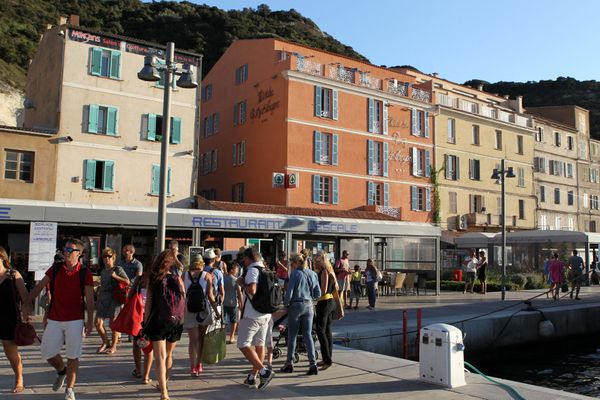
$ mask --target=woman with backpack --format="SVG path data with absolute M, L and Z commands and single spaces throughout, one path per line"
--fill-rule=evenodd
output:
M 335 306 L 332 291 L 338 290 L 336 277 L 333 271 L 333 268 L 329 260 L 329 254 L 324 251 L 320 251 L 315 258 L 315 271 L 318 276 L 322 296 L 317 300 L 316 311 L 316 332 L 320 345 L 322 357 L 323 361 L 318 364 L 323 371 L 332 366 L 332 350 L 333 342 L 331 326 L 333 313 L 335 310 Z
M 158 388 L 161 393 L 161 400 L 169 400 L 167 383 L 172 365 L 172 355 L 176 342 L 180 340 L 183 329 L 183 324 L 185 308 L 185 288 L 180 277 L 172 273 L 173 267 L 176 263 L 176 253 L 170 249 L 162 252 L 157 256 L 152 265 L 144 274 L 142 279 L 147 283 L 147 295 L 144 313 L 143 335 L 152 341 L 155 360 L 155 372 L 158 382 Z
M 113 293 L 114 287 L 120 283 L 129 284 L 130 282 L 124 270 L 119 266 L 115 266 L 116 255 L 113 249 L 107 247 L 102 252 L 102 258 L 104 263 L 104 267 L 100 274 L 100 280 L 96 305 L 96 311 L 95 326 L 102 340 L 102 345 L 97 349 L 96 353 L 112 354 L 116 352 L 120 335 L 119 332 L 112 330 L 112 344 L 108 341 L 108 336 L 104 327 L 104 319 L 108 319 L 112 322 L 120 310 L 121 304 L 114 298 Z

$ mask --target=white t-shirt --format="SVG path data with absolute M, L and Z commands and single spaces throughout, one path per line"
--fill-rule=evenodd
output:
M 464 260 L 469 260 L 466 267 L 466 272 L 476 272 L 478 263 L 478 259 L 475 257 L 468 257 Z
M 245 278 L 245 284 L 248 285 L 254 283 L 258 285 L 258 281 L 260 272 L 258 268 L 254 268 L 254 266 L 258 266 L 260 268 L 264 268 L 264 265 L 260 262 L 256 262 L 251 264 L 247 267 L 247 272 Z M 245 292 L 249 299 L 245 302 L 245 306 L 243 316 L 244 318 L 255 319 L 261 318 L 263 317 L 268 318 L 271 314 L 264 314 L 256 311 L 252 305 L 250 300 L 254 296 L 250 296 Z

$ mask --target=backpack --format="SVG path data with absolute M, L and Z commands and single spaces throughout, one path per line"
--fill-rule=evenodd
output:
M 275 312 L 283 302 L 283 291 L 274 272 L 260 267 L 254 266 L 252 267 L 259 270 L 259 274 L 256 293 L 251 299 L 248 297 L 254 309 L 260 313 L 267 314 Z
M 54 263 L 51 268 L 52 268 L 51 279 L 49 283 L 50 287 L 50 302 L 46 311 L 49 312 L 52 306 L 54 298 L 54 286 L 56 277 L 62 265 L 62 262 L 58 263 Z M 79 271 L 79 275 L 80 285 L 82 297 L 82 309 L 85 313 L 85 303 L 83 300 L 85 297 L 85 280 L 87 272 L 87 267 L 84 267 L 82 263 Z
M 152 305 L 154 313 L 156 313 L 155 317 L 158 323 L 168 328 L 172 328 L 183 324 L 185 309 L 185 295 L 181 291 L 178 280 L 169 275 L 157 285 L 153 297 L 154 304 Z
M 188 270 L 188 277 L 192 283 L 187 290 L 187 295 L 186 293 L 187 301 L 187 311 L 191 313 L 199 313 L 206 312 L 207 310 L 205 293 L 203 288 L 200 284 L 200 280 L 202 277 L 202 273 L 197 276 L 197 278 L 194 278 Z

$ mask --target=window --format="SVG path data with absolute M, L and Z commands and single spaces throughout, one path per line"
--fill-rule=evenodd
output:
M 368 132 L 379 133 L 386 135 L 388 134 L 388 128 L 387 124 L 388 118 L 387 104 L 382 101 L 371 99 L 373 98 L 368 98 Z
M 496 130 L 495 133 L 495 149 L 501 150 L 502 148 L 502 131 L 500 130 Z
M 325 118 L 336 120 L 338 119 L 338 91 L 327 88 L 324 88 L 319 86 L 315 86 L 315 116 Z
M 560 132 L 555 131 L 554 134 L 554 145 L 558 147 L 562 146 L 561 145 L 561 136 Z
M 521 135 L 517 135 L 517 154 L 523 154 L 523 136 Z
M 235 76 L 235 81 L 236 85 L 238 85 L 248 80 L 248 64 L 245 64 L 240 67 L 236 69 Z
M 517 182 L 517 186 L 521 187 L 525 187 L 525 172 L 524 168 L 520 167 L 518 168 L 517 169 L 517 178 L 518 178 Z
M 540 214 L 539 224 L 539 228 L 542 230 L 546 230 L 549 228 L 547 222 L 547 216 L 542 214 L 541 216 Z
M 388 142 L 379 142 L 371 140 L 367 140 L 368 148 L 367 173 L 371 175 L 388 176 L 388 157 L 389 159 Z M 335 157 L 337 158 L 337 149 Z
M 574 205 L 574 191 L 568 191 L 567 194 L 567 199 L 569 207 Z
M 212 97 L 212 93 L 213 89 L 212 88 L 212 84 L 208 84 L 201 88 L 201 101 L 204 102 L 209 101 Z
M 160 176 L 161 170 L 160 165 L 154 164 L 153 163 L 152 168 L 151 195 L 160 195 Z M 167 180 L 167 195 L 171 195 L 172 170 L 171 167 L 168 167 Z
M 573 178 L 573 164 L 569 163 L 566 164 L 565 176 L 569 178 Z
M 244 194 L 245 186 L 243 182 L 239 183 L 237 183 L 232 185 L 232 202 L 238 202 L 243 203 L 244 201 Z
M 85 170 L 84 177 L 85 175 L 84 188 L 90 190 L 114 191 L 115 161 L 99 160 L 85 160 Z
M 203 119 L 201 129 L 201 137 L 204 138 L 210 136 L 219 132 L 220 120 L 219 113 L 213 113 Z
M 34 152 L 12 150 L 5 150 L 5 165 L 4 178 L 8 180 L 16 180 L 29 183 L 33 182 Z
M 599 183 L 599 171 L 596 169 L 590 168 L 589 173 L 589 181 L 592 183 Z
M 162 115 L 148 114 L 146 119 L 147 121 L 146 130 L 146 134 L 147 140 L 152 141 L 161 141 L 163 133 L 163 119 Z M 171 133 L 170 144 L 179 144 L 181 141 L 181 118 L 175 117 L 171 117 Z
M 574 148 L 574 140 L 572 136 L 567 136 L 567 146 L 568 150 L 573 150 Z
M 459 169 L 460 160 L 458 156 L 445 154 L 445 176 L 447 180 L 460 180 L 460 167 Z
M 430 151 L 416 148 L 411 148 L 412 172 L 412 176 L 425 177 L 430 177 Z
M 113 79 L 120 79 L 121 73 L 121 53 L 118 51 L 94 47 L 90 49 L 90 53 L 89 72 L 91 75 L 105 77 Z
M 447 121 L 447 142 L 450 143 L 456 143 L 456 123 L 455 119 L 449 118 Z
M 574 231 L 574 221 L 573 217 L 569 217 L 568 220 L 568 230 L 570 231 Z
M 216 193 L 216 189 L 212 188 L 211 189 L 207 189 L 200 191 L 200 195 L 206 199 L 209 200 L 216 200 L 217 198 Z
M 236 166 L 243 165 L 245 162 L 246 145 L 245 141 L 244 141 L 237 143 L 233 144 L 233 165 Z
M 469 195 L 469 212 L 472 213 L 482 213 L 485 206 L 484 196 L 480 195 Z
M 480 160 L 474 159 L 470 159 L 469 162 L 469 178 L 473 180 L 480 180 Z
M 477 125 L 473 125 L 472 128 L 472 144 L 474 145 L 478 145 L 479 147 L 480 143 L 479 126 Z
M 589 194 L 585 193 L 583 195 L 583 206 L 584 208 L 588 208 L 588 195 Z
M 431 189 L 429 188 L 415 186 L 411 186 L 411 210 L 418 211 L 431 211 Z
M 233 116 L 233 125 L 235 126 L 242 125 L 245 123 L 246 119 L 246 113 L 247 105 L 246 100 L 244 100 L 234 105 Z
M 389 183 L 367 182 L 367 193 L 368 205 L 377 205 L 387 207 L 389 206 Z
M 540 186 L 540 192 L 539 190 L 540 198 L 540 202 L 545 202 L 546 200 L 546 195 L 545 186 Z
M 202 154 L 201 157 L 202 174 L 205 175 L 216 171 L 217 167 L 218 154 L 218 150 L 215 149 Z
M 525 218 L 525 201 L 523 200 L 518 200 L 519 212 L 519 218 L 520 220 L 524 220 Z
M 599 196 L 597 195 L 590 195 L 590 208 L 596 210 L 600 209 L 599 208 Z
M 538 142 L 542 142 L 543 140 L 544 132 L 544 128 L 542 127 L 538 127 L 535 137 L 535 140 Z
M 411 134 L 414 136 L 418 136 L 428 138 L 430 137 L 429 118 L 429 114 L 427 111 L 423 111 L 415 109 L 411 109 Z
M 313 187 L 313 203 L 322 204 L 338 204 L 338 177 L 331 177 L 327 176 L 313 175 L 312 179 Z
M 566 177 L 565 167 L 565 163 L 561 161 L 553 160 L 549 160 L 549 173 L 552 175 L 558 176 L 565 175 Z
M 457 193 L 455 192 L 448 192 L 449 196 L 449 213 L 457 214 Z
M 560 190 L 559 188 L 555 188 L 554 191 L 554 204 L 560 204 Z
M 561 230 L 561 226 L 562 226 L 561 222 L 561 218 L 560 216 L 556 216 L 555 219 L 555 230 Z
M 87 118 L 87 126 L 86 133 L 102 134 L 112 136 L 117 136 L 118 116 L 118 111 L 116 108 L 96 105 L 90 105 L 85 108 L 84 112 L 87 111 L 86 120 Z
M 322 133 L 318 131 L 314 131 L 313 143 L 314 153 L 314 162 L 318 164 L 329 165 L 338 165 L 338 134 Z
M 547 161 L 545 158 L 541 157 L 534 157 L 534 171 L 537 172 L 546 173 L 547 167 L 546 169 Z
M 589 231 L 592 232 L 596 232 L 596 221 L 589 221 Z

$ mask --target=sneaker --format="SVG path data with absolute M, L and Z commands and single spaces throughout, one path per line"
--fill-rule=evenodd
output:
M 65 400 L 76 400 L 74 392 L 72 388 L 67 388 L 65 392 Z
M 258 389 L 262 389 L 266 388 L 271 381 L 275 373 L 269 370 L 266 370 L 266 372 L 264 375 L 259 373 L 260 382 L 258 386 Z
M 199 376 L 199 374 L 203 372 L 203 366 L 201 362 L 196 366 L 197 375 L 198 374 L 197 376 Z
M 249 373 L 243 383 L 249 388 L 256 388 L 256 381 L 255 377 L 250 374 Z
M 289 364 L 286 363 L 280 370 L 280 372 L 285 373 L 293 373 L 294 369 L 293 365 Z
M 52 389 L 55 392 L 60 390 L 63 386 L 66 379 L 66 373 L 61 375 L 59 374 L 58 373 L 53 384 Z

